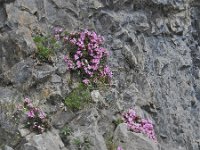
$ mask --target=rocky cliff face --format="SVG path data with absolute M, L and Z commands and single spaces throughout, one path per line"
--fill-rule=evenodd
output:
M 0 100 L 1 104 L 0 117 L 0 145 L 8 145 L 16 149 L 22 149 L 27 150 L 31 149 L 43 150 L 42 143 L 48 145 L 54 144 L 47 149 L 77 149 L 70 138 L 88 136 L 93 144 L 91 149 L 97 150 L 105 150 L 109 148 L 106 145 L 109 134 L 113 135 L 115 140 L 121 137 L 126 137 L 123 142 L 115 141 L 122 144 L 126 143 L 127 150 L 140 149 L 183 150 L 200 150 L 200 46 L 200 2 L 196 0 L 83 0 L 0 0 Z M 32 55 L 37 51 L 31 35 L 36 33 L 47 34 L 53 26 L 59 25 L 65 27 L 69 32 L 87 28 L 96 31 L 104 36 L 106 40 L 105 44 L 110 52 L 109 62 L 114 74 L 112 87 L 102 93 L 98 91 L 94 91 L 98 96 L 94 98 L 100 101 L 106 101 L 101 106 L 97 105 L 75 113 L 61 111 L 59 105 L 71 90 L 67 80 L 69 77 L 63 58 L 64 52 L 58 51 L 56 56 L 53 60 L 53 64 L 43 63 L 39 65 Z M 35 103 L 39 104 L 48 112 L 52 115 L 53 131 L 40 135 L 32 135 L 21 129 L 19 136 L 16 132 L 15 127 L 9 119 L 10 117 L 9 113 L 15 105 L 21 100 L 23 96 L 31 97 Z M 130 135 L 120 124 L 115 131 L 112 121 L 119 112 L 130 107 L 135 107 L 141 115 L 151 119 L 154 121 L 158 143 L 156 146 L 140 135 Z M 67 124 L 73 128 L 74 132 L 64 146 L 57 132 Z

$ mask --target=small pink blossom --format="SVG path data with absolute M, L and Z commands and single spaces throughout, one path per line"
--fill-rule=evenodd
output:
M 74 56 L 74 60 L 78 60 L 79 58 L 79 56 L 75 54 Z
M 27 107 L 32 108 L 33 108 L 33 104 L 31 103 L 30 102 L 27 106 Z
M 55 35 L 56 34 L 59 34 L 63 32 L 63 28 L 59 27 L 54 27 L 53 31 Z
M 74 38 L 69 41 L 73 44 L 76 44 L 77 40 Z
M 63 37 L 64 41 L 66 41 L 70 39 L 66 36 Z
M 29 98 L 25 98 L 24 103 L 28 104 L 32 102 L 31 101 Z
M 30 118 L 34 118 L 35 116 L 34 111 L 33 110 L 29 110 L 27 113 L 27 116 Z
M 112 73 L 109 67 L 106 65 L 103 70 L 103 76 L 107 76 L 111 78 L 112 78 Z
M 81 51 L 77 51 L 76 54 L 81 57 L 83 55 Z
M 84 79 L 82 82 L 87 85 L 88 85 L 90 81 L 88 79 Z
M 40 119 L 42 119 L 46 118 L 46 114 L 41 110 L 40 109 L 39 114 Z
M 121 146 L 118 146 L 117 150 L 123 150 Z
M 79 60 L 76 62 L 77 68 L 81 68 L 82 66 L 81 60 L 80 62 Z

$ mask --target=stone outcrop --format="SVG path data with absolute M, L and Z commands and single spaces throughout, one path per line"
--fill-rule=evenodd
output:
M 109 147 L 106 145 L 109 134 L 114 137 L 113 141 L 118 145 L 122 145 L 128 150 L 150 149 L 155 150 L 159 148 L 163 150 L 199 150 L 200 146 L 200 46 L 200 1 L 194 0 L 86 0 L 0 0 L 0 105 L 2 106 L 0 112 L 0 149 L 8 149 L 38 150 L 77 149 L 77 145 L 74 144 L 74 139 L 79 139 L 82 144 L 78 143 L 84 148 L 84 137 L 88 137 L 91 149 L 105 150 Z M 65 66 L 63 58 L 66 52 L 62 50 L 56 51 L 56 56 L 52 59 L 52 63 L 39 63 L 35 58 L 36 46 L 33 41 L 32 35 L 37 34 L 43 34 L 47 35 L 53 27 L 58 25 L 63 26 L 69 32 L 87 28 L 96 31 L 104 36 L 106 40 L 105 46 L 109 50 L 110 54 L 108 62 L 112 69 L 114 74 L 111 87 L 103 91 L 93 91 L 92 95 L 94 106 L 75 113 L 70 111 L 63 106 L 62 101 L 76 85 L 76 81 L 73 81 L 73 85 L 69 85 L 70 75 Z M 71 134 L 62 142 L 58 132 L 54 137 L 54 131 L 50 131 L 41 135 L 35 135 L 30 138 L 30 135 L 24 136 L 18 134 L 16 127 L 12 120 L 12 114 L 14 111 L 14 105 L 19 103 L 26 95 L 35 101 L 33 102 L 39 105 L 47 112 L 51 114 L 53 127 L 57 132 L 67 125 L 72 128 L 73 133 Z M 118 116 L 121 111 L 134 106 L 141 115 L 154 121 L 158 143 L 156 146 L 143 135 L 129 132 L 125 130 L 121 123 L 116 129 L 112 121 Z

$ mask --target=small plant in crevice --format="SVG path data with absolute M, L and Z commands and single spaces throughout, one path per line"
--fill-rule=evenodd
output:
M 98 35 L 94 32 L 89 31 L 85 30 L 81 32 L 74 32 L 69 34 L 65 34 L 62 28 L 55 28 L 54 31 L 54 35 L 57 40 L 60 41 L 67 51 L 67 53 L 64 59 L 66 63 L 68 70 L 75 72 L 80 75 L 80 77 L 83 83 L 87 85 L 90 84 L 97 85 L 99 81 L 100 82 L 105 84 L 110 83 L 112 76 L 112 72 L 110 68 L 106 63 L 107 57 L 109 56 L 108 51 L 104 48 L 102 47 L 104 40 L 103 36 Z
M 70 140 L 69 139 L 68 137 L 74 132 L 72 130 L 69 126 L 65 125 L 61 130 L 60 132 L 60 136 L 62 140 L 65 145 L 68 145 Z
M 152 121 L 147 119 L 142 118 L 136 114 L 135 110 L 133 109 L 129 109 L 127 112 L 123 113 L 123 119 L 124 121 L 127 125 L 130 131 L 132 131 L 138 133 L 142 133 L 148 136 L 148 137 L 156 142 L 157 142 L 154 129 Z
M 108 150 L 116 150 L 117 146 L 116 145 L 113 141 L 113 137 L 114 136 L 110 135 L 106 138 L 106 145 Z
M 51 61 L 51 56 L 53 56 L 55 52 L 55 49 L 59 48 L 59 44 L 58 46 L 56 39 L 52 36 L 37 35 L 33 37 L 33 41 L 34 41 L 37 47 L 36 56 L 39 60 L 47 62 Z
M 50 128 L 50 126 L 47 115 L 43 112 L 43 110 L 38 107 L 33 106 L 33 105 L 32 101 L 28 98 L 25 98 L 25 99 L 22 105 L 18 105 L 17 108 L 20 113 L 19 114 L 25 115 L 25 127 L 29 128 L 32 131 L 34 131 L 38 133 L 42 133 L 46 131 Z
M 83 137 L 83 139 L 77 138 L 74 139 L 74 143 L 78 149 L 79 150 L 90 150 L 92 145 L 92 144 L 88 137 Z
M 113 121 L 112 123 L 115 125 L 116 128 L 120 123 L 123 123 L 123 119 L 119 118 L 114 120 Z
M 80 83 L 78 87 L 72 90 L 72 92 L 65 98 L 64 103 L 67 107 L 74 111 L 76 111 L 82 109 L 85 105 L 89 104 L 91 100 L 91 96 L 90 91 L 88 87 L 81 83 Z
M 123 150 L 121 146 L 116 146 L 118 145 L 114 142 L 113 138 L 113 134 L 108 132 L 106 136 L 104 137 L 105 139 L 106 145 L 108 150 Z
M 12 141 L 12 143 L 9 143 L 10 146 L 13 146 L 17 144 L 21 141 L 21 137 L 18 130 L 18 121 L 16 117 L 15 118 L 16 106 L 14 103 L 15 102 L 0 101 L 0 149 L 4 147 L 6 144 L 7 143 L 8 145 L 8 142 Z
M 70 127 L 66 126 L 64 126 L 61 131 L 61 133 L 60 131 L 61 135 L 66 136 L 68 136 L 72 134 L 72 129 Z

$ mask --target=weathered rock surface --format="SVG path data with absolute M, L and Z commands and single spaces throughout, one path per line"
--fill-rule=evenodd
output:
M 28 141 L 27 143 L 23 144 L 20 148 L 20 150 L 67 150 L 64 146 L 64 145 L 61 140 L 58 134 L 54 129 L 53 131 L 49 132 L 49 131 L 45 133 L 37 135 L 33 135 L 31 134 L 27 136 L 26 137 L 26 141 Z
M 120 124 L 116 129 L 114 135 L 114 142 L 118 144 L 119 145 L 121 145 L 124 149 L 129 150 L 158 150 L 158 146 L 154 141 L 150 140 L 146 137 L 140 133 L 134 133 L 127 130 L 127 125 L 125 124 Z
M 155 125 L 156 132 L 160 149 L 165 150 L 181 149 L 182 150 L 200 150 L 200 111 L 200 17 L 200 0 L 90 0 L 86 1 L 80 0 L 0 0 L 0 103 L 3 108 L 5 103 L 10 107 L 22 100 L 24 96 L 31 97 L 36 104 L 40 104 L 45 108 L 46 112 L 58 116 L 57 120 L 52 116 L 54 126 L 59 129 L 66 125 L 71 126 L 74 132 L 69 138 L 69 143 L 65 143 L 65 147 L 72 149 L 78 149 L 74 144 L 73 139 L 79 138 L 84 141 L 83 137 L 87 135 L 93 145 L 92 149 L 98 149 L 106 150 L 106 135 L 108 131 L 114 133 L 114 126 L 112 122 L 121 111 L 130 107 L 136 107 L 144 117 L 152 119 Z M 71 89 L 69 82 L 70 76 L 63 61 L 64 51 L 56 51 L 56 56 L 51 64 L 44 63 L 38 64 L 37 60 L 33 57 L 36 50 L 36 47 L 32 39 L 32 34 L 47 34 L 54 25 L 60 25 L 65 27 L 69 32 L 86 28 L 96 31 L 104 36 L 106 40 L 105 46 L 110 50 L 110 57 L 108 62 L 113 71 L 114 75 L 111 87 L 103 92 L 93 91 L 92 96 L 95 108 L 93 109 L 88 109 L 75 113 L 68 113 L 63 111 L 56 114 L 57 110 L 61 110 L 59 105 Z M 24 150 L 39 150 L 48 149 L 62 149 L 64 147 L 57 134 L 54 138 L 54 133 L 50 132 L 40 135 L 35 135 L 32 139 L 28 139 L 26 144 L 18 142 L 24 139 L 16 134 L 13 126 L 5 126 L 10 123 L 8 118 L 12 115 L 4 115 L 8 112 L 12 112 L 5 107 L 0 113 L 0 148 L 5 145 L 10 146 L 14 149 L 22 146 Z M 115 131 L 116 144 L 123 144 L 127 150 L 145 148 L 155 149 L 154 145 L 142 135 L 131 133 L 122 129 L 121 124 Z M 130 143 L 119 142 L 121 137 L 117 134 L 124 135 L 125 141 L 130 138 Z M 102 102 L 102 105 L 96 104 Z

